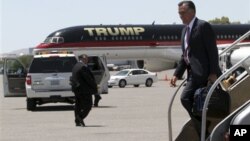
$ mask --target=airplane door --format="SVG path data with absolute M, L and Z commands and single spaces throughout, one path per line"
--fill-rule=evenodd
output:
M 4 59 L 3 70 L 3 87 L 4 97 L 11 97 L 20 96 L 26 96 L 25 83 L 26 76 L 27 72 L 21 62 L 15 58 L 6 58 Z

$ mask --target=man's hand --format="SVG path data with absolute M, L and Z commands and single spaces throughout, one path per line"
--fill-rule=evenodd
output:
M 210 74 L 208 77 L 208 83 L 212 84 L 213 83 L 217 80 L 217 75 L 215 74 Z
M 172 87 L 176 87 L 176 85 L 177 77 L 175 76 L 173 76 L 170 81 L 170 86 Z

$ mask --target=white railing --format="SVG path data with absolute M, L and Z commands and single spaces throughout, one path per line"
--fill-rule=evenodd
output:
M 168 109 L 168 121 L 169 135 L 169 141 L 172 141 L 172 116 L 171 115 L 173 102 L 179 90 L 183 85 L 186 81 L 186 78 L 180 85 L 177 89 L 173 95 L 170 100 L 170 103 Z
M 209 101 L 214 90 L 221 81 L 227 76 L 240 67 L 244 67 L 247 70 L 248 76 L 249 74 L 250 65 L 249 64 L 245 64 L 246 61 L 250 59 L 250 55 L 246 57 L 240 61 L 232 67 L 229 69 L 224 73 L 214 82 L 209 91 L 206 97 L 203 108 L 202 114 L 202 118 L 201 135 L 201 141 L 205 141 L 205 137 L 206 121 L 207 109 L 209 102 Z

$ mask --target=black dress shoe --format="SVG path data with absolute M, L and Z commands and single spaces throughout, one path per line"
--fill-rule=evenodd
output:
M 98 103 L 94 103 L 94 107 L 98 107 Z
M 101 100 L 101 96 L 99 95 L 95 95 L 94 106 L 97 107 L 98 107 L 99 101 Z
M 80 123 L 76 123 L 76 126 L 81 126 L 81 124 Z
M 85 123 L 83 122 L 79 122 L 75 124 L 77 125 L 75 126 L 80 127 L 85 127 Z

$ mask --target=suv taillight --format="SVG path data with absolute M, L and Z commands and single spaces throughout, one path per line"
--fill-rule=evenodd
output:
M 31 76 L 29 75 L 26 76 L 26 81 L 27 85 L 31 85 Z

